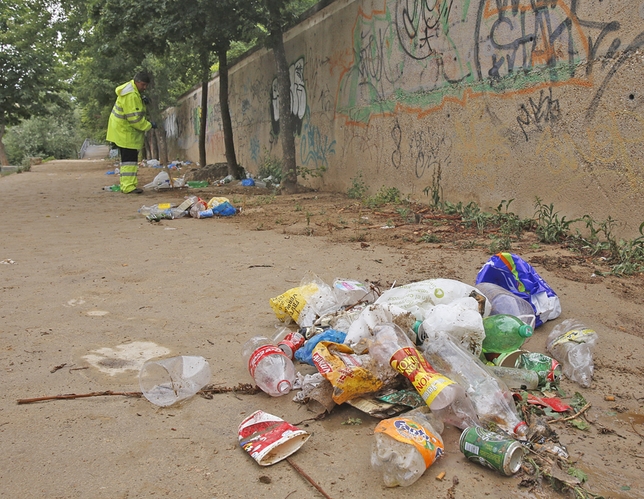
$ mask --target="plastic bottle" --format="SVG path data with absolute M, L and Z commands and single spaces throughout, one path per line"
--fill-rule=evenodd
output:
M 518 350 L 523 344 L 533 333 L 533 328 L 515 316 L 504 314 L 500 314 L 487 317 L 483 319 L 483 324 L 485 331 L 485 337 L 482 343 L 482 351 L 485 353 L 508 353 Z
M 284 353 L 282 350 L 275 345 L 266 337 L 257 336 L 252 338 L 245 343 L 242 349 L 242 356 L 247 365 L 250 374 L 260 389 L 271 396 L 276 397 L 287 394 L 291 390 L 296 377 L 295 370 L 293 363 Z
M 444 420 L 460 428 L 479 424 L 474 408 L 460 385 L 435 370 L 415 347 L 410 339 L 398 325 L 389 323 L 376 326 L 373 332 L 375 339 L 369 346 L 369 353 L 375 360 L 384 365 L 388 365 L 408 378 L 432 411 L 441 416 Z
M 535 311 L 530 303 L 526 300 L 514 294 L 505 288 L 496 284 L 488 282 L 482 282 L 474 286 L 487 298 L 491 305 L 490 315 L 506 314 L 517 317 L 527 324 L 534 328 L 536 321 Z
M 506 432 L 524 439 L 528 429 L 527 424 L 518 417 L 512 395 L 504 382 L 496 378 L 481 361 L 455 343 L 448 334 L 429 334 L 422 346 L 422 350 L 431 363 L 439 368 L 463 387 L 473 404 L 479 419 L 485 423 L 494 423 Z
M 374 434 L 375 439 L 372 447 L 371 462 L 373 469 L 382 474 L 386 487 L 409 486 L 419 479 L 428 467 L 432 465 L 444 453 L 444 446 L 442 438 L 438 429 L 442 430 L 442 423 L 431 415 L 416 411 L 412 411 L 398 417 L 387 419 L 380 422 L 376 428 Z
M 540 381 L 538 373 L 530 370 L 501 366 L 488 366 L 487 367 L 492 373 L 496 377 L 504 382 L 511 389 L 535 390 L 538 388 Z
M 568 319 L 555 327 L 547 338 L 547 349 L 557 361 L 563 365 L 562 372 L 567 378 L 576 382 L 583 387 L 589 387 L 592 380 L 594 368 L 592 353 L 599 336 L 595 331 L 585 326 L 576 319 Z

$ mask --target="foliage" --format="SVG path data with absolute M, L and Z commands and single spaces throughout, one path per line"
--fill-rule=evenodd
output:
M 77 158 L 81 146 L 84 139 L 76 125 L 79 113 L 64 109 L 57 108 L 57 112 L 52 110 L 48 116 L 34 117 L 24 121 L 19 125 L 9 128 L 5 137 L 5 144 L 8 158 L 11 164 L 24 164 L 25 159 L 28 163 L 30 157 L 51 157 L 58 159 Z
M 369 208 L 375 208 L 383 206 L 387 204 L 400 204 L 402 201 L 401 196 L 402 196 L 398 188 L 394 187 L 388 188 L 383 186 L 375 195 L 368 197 L 363 200 L 364 205 Z
M 282 177 L 282 160 L 271 155 L 268 149 L 264 149 L 263 155 L 260 162 L 258 170 L 258 177 L 261 179 L 265 179 L 271 177 L 272 182 L 276 184 L 280 184 Z
M 352 186 L 348 189 L 347 194 L 349 198 L 354 199 L 362 199 L 366 192 L 367 188 L 361 171 L 359 171 L 357 175 L 352 180 Z
M 559 218 L 559 212 L 554 211 L 554 206 L 551 202 L 549 206 L 542 203 L 540 198 L 536 197 L 535 203 L 536 233 L 540 241 L 546 243 L 552 243 L 561 242 L 570 235 L 570 226 L 574 223 L 582 219 L 576 219 L 566 220 L 565 216 Z

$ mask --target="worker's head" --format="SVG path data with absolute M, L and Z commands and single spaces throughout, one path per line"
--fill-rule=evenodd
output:
M 142 71 L 135 74 L 134 78 L 134 82 L 137 88 L 140 92 L 146 89 L 150 83 L 150 77 L 148 73 Z

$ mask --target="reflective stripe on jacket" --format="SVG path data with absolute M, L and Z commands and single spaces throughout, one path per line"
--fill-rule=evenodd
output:
M 115 144 L 119 147 L 138 150 L 142 148 L 144 144 L 144 135 L 147 130 L 151 129 L 152 125 L 145 117 L 146 108 L 142 101 L 140 94 L 133 80 L 123 84 L 116 88 L 116 92 L 117 98 L 109 118 L 107 134 L 106 140 Z
M 122 193 L 128 193 L 132 191 L 137 188 L 138 182 L 137 174 L 138 170 L 138 166 L 137 163 L 131 163 L 127 162 L 125 163 L 121 163 L 120 170 L 120 188 Z

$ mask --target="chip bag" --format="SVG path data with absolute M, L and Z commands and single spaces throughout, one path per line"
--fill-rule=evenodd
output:
M 334 388 L 332 398 L 337 404 L 341 404 L 353 398 L 378 391 L 383 386 L 383 382 L 372 372 L 364 366 L 363 360 L 366 356 L 357 356 L 349 346 L 342 344 L 325 341 L 321 341 L 313 350 L 312 360 L 318 370 L 331 384 Z

